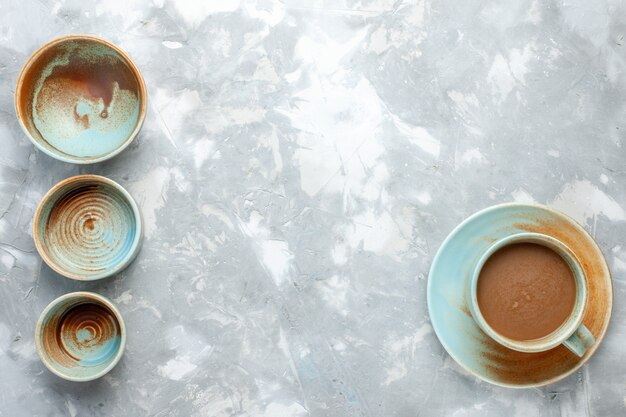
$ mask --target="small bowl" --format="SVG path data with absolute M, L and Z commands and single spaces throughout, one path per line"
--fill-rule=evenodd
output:
M 96 163 L 113 157 L 130 145 L 140 130 L 146 114 L 147 94 L 144 80 L 135 64 L 121 49 L 109 42 L 93 36 L 80 35 L 63 37 L 45 44 L 28 59 L 18 78 L 15 96 L 16 113 L 23 129 L 33 144 L 47 154 L 62 161 L 80 164 Z
M 143 235 L 142 219 L 138 206 L 132 197 L 122 186 L 107 178 L 94 175 L 81 175 L 66 179 L 56 185 L 44 196 L 37 209 L 33 223 L 33 236 L 37 250 L 48 266 L 63 276 L 80 281 L 91 281 L 111 276 L 121 271 L 131 263 L 139 252 Z
M 80 382 L 94 380 L 106 374 L 118 363 L 123 354 L 126 341 L 126 329 L 122 316 L 113 303 L 106 298 L 92 292 L 75 292 L 61 296 L 50 303 L 41 314 L 36 327 L 35 340 L 37 351 L 44 365 L 53 373 L 67 380 Z

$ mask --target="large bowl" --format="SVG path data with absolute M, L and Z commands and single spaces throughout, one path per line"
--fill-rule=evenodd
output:
M 23 130 L 34 145 L 47 154 L 62 161 L 80 164 L 96 163 L 113 157 L 130 145 L 140 130 L 146 114 L 147 98 L 145 83 L 137 67 L 123 51 L 111 43 L 97 37 L 81 35 L 63 37 L 49 42 L 36 51 L 27 61 L 18 78 L 15 96 L 16 112 Z

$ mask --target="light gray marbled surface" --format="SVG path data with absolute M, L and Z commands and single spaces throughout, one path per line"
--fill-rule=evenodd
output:
M 154 1 L 110 0 L 97 5 L 77 0 L 0 0 L 0 416 L 411 416 L 621 416 L 626 414 L 626 211 L 626 5 L 618 0 L 411 1 L 407 0 Z M 443 350 L 430 325 L 426 302 L 427 273 L 434 254 L 447 234 L 465 217 L 484 207 L 507 201 L 534 201 L 562 209 L 582 223 L 601 245 L 614 275 L 615 307 L 606 339 L 592 360 L 568 380 L 540 389 L 514 390 L 493 387 L 465 373 Z M 138 141 L 110 162 L 84 167 L 61 163 L 35 150 L 21 131 L 13 111 L 14 84 L 21 66 L 36 48 L 55 37 L 76 33 L 96 34 L 117 43 L 133 57 L 145 76 L 149 91 L 149 112 Z M 94 283 L 78 283 L 54 274 L 36 254 L 31 233 L 33 213 L 42 195 L 59 180 L 83 172 L 108 176 L 128 188 L 141 205 L 148 231 L 138 259 L 120 276 Z M 36 320 L 45 305 L 57 296 L 75 290 L 93 290 L 116 301 L 130 330 L 124 359 L 108 376 L 90 383 L 68 383 L 51 374 L 38 359 L 32 339 Z

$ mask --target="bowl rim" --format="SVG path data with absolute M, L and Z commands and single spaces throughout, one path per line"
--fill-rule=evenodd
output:
M 51 301 L 44 309 L 40 315 L 37 322 L 34 335 L 36 348 L 38 354 L 42 362 L 51 372 L 60 377 L 67 380 L 77 382 L 83 382 L 95 380 L 105 375 L 118 364 L 122 357 L 125 349 L 127 333 L 126 327 L 121 313 L 114 303 L 107 298 L 94 292 L 84 291 L 78 291 L 62 295 Z M 41 342 L 40 337 L 44 320 L 48 313 L 60 303 L 65 300 L 79 297 L 84 298 L 88 298 L 103 304 L 115 315 L 120 327 L 120 345 L 112 361 L 104 368 L 95 374 L 79 377 L 69 375 L 62 372 L 52 366 L 50 362 L 44 354 L 44 347 Z
M 141 213 L 137 204 L 133 197 L 126 189 L 116 182 L 106 177 L 90 174 L 85 174 L 67 178 L 53 186 L 42 198 L 36 210 L 33 220 L 33 237 L 36 249 L 46 264 L 57 273 L 65 277 L 79 281 L 94 281 L 112 276 L 126 268 L 134 259 L 140 250 L 143 238 L 143 221 Z M 38 233 L 43 212 L 43 208 L 47 202 L 51 201 L 55 195 L 61 188 L 74 183 L 84 182 L 85 181 L 91 181 L 97 183 L 102 183 L 112 187 L 121 193 L 126 201 L 132 209 L 135 220 L 135 227 L 136 231 L 134 239 L 130 248 L 127 254 L 118 265 L 112 268 L 95 274 L 85 275 L 75 273 L 60 267 L 48 254 L 43 243 L 40 238 Z
M 14 99 L 14 105 L 17 118 L 22 129 L 29 140 L 40 150 L 46 154 L 56 159 L 64 162 L 84 165 L 101 162 L 112 158 L 120 153 L 130 145 L 136 138 L 144 123 L 147 111 L 147 104 L 148 98 L 146 85 L 143 76 L 135 63 L 126 52 L 116 45 L 102 38 L 93 35 L 79 34 L 77 35 L 67 35 L 52 40 L 44 44 L 31 54 L 24 64 L 17 78 Z M 30 132 L 27 128 L 23 120 L 25 116 L 22 112 L 19 104 L 21 99 L 24 77 L 43 52 L 55 45 L 69 41 L 80 39 L 94 41 L 104 45 L 116 51 L 127 63 L 134 75 L 139 85 L 140 95 L 140 114 L 136 125 L 134 129 L 125 141 L 109 153 L 100 156 L 83 158 L 79 157 L 75 157 L 60 151 L 54 151 L 42 145 Z

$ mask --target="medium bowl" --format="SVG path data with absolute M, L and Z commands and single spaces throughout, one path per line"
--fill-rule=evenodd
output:
M 94 175 L 82 175 L 69 178 L 57 184 L 44 196 L 37 209 L 33 224 L 33 234 L 36 248 L 48 266 L 63 276 L 76 280 L 87 281 L 108 277 L 121 271 L 133 261 L 140 249 L 143 231 L 141 215 L 138 206 L 132 197 L 122 186 L 107 178 Z

